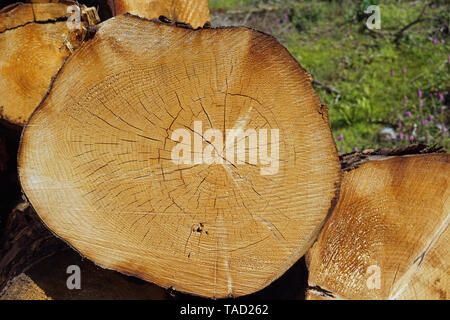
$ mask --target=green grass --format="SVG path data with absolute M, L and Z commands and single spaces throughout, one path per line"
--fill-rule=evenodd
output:
M 241 7 L 250 5 L 256 2 L 255 0 L 208 0 L 208 4 L 211 11 L 220 10 L 218 9 L 223 9 L 227 10 Z
M 322 99 L 329 107 L 331 124 L 335 136 L 344 135 L 344 151 L 350 151 L 355 147 L 360 148 L 377 147 L 391 145 L 393 141 L 387 141 L 379 134 L 382 128 L 390 125 L 395 128 L 399 120 L 405 120 L 403 116 L 405 112 L 415 110 L 414 116 L 423 113 L 422 117 L 433 113 L 435 106 L 431 99 L 424 99 L 422 110 L 418 111 L 419 101 L 417 94 L 418 87 L 426 95 L 448 92 L 449 85 L 447 56 L 448 48 L 443 44 L 434 45 L 427 34 L 421 31 L 431 28 L 431 22 L 424 22 L 408 30 L 409 37 L 396 44 L 388 37 L 373 37 L 367 32 L 362 32 L 364 22 L 352 21 L 346 24 L 342 17 L 345 9 L 335 5 L 323 2 L 315 3 L 313 5 L 320 14 L 315 24 L 311 24 L 301 32 L 292 32 L 285 44 L 295 58 L 317 79 L 339 90 L 342 95 L 338 101 L 332 96 L 318 89 Z M 417 18 L 422 9 L 422 5 L 401 4 L 395 3 L 381 5 L 382 32 L 395 31 Z M 428 10 L 428 15 L 442 15 L 442 9 Z M 434 141 L 449 146 L 447 139 L 438 136 Z M 414 138 L 425 142 L 429 135 L 425 135 Z M 408 105 L 404 107 L 404 96 L 408 96 Z M 422 119 L 416 119 L 420 127 Z M 391 75 L 393 69 L 395 74 Z
M 339 149 L 343 145 L 344 151 L 351 151 L 355 149 L 385 147 L 409 143 L 409 141 L 388 138 L 380 133 L 384 127 L 391 127 L 397 135 L 414 135 L 414 141 L 434 143 L 438 143 L 450 150 L 450 141 L 448 133 L 443 131 L 442 125 L 449 127 L 449 110 L 443 105 L 448 104 L 450 83 L 449 76 L 450 67 L 448 62 L 450 51 L 448 35 L 440 31 L 448 27 L 449 16 L 448 7 L 436 4 L 435 8 L 427 8 L 426 20 L 408 29 L 400 42 L 395 44 L 391 35 L 418 17 L 425 5 L 424 1 L 405 1 L 380 1 L 381 15 L 381 36 L 370 33 L 364 25 L 368 16 L 361 13 L 362 3 L 370 4 L 370 1 L 291 1 L 277 2 L 285 6 L 279 12 L 289 12 L 289 22 L 292 26 L 287 33 L 277 34 L 277 27 L 274 21 L 274 36 L 278 37 L 296 59 L 319 81 L 338 90 L 342 95 L 338 98 L 319 87 L 315 89 L 329 108 L 331 126 L 335 137 L 343 134 L 344 140 L 338 142 Z M 212 8 L 220 8 L 220 2 L 225 10 L 247 5 L 253 1 L 235 0 L 217 1 L 212 1 Z M 439 101 L 439 93 L 445 97 L 446 101 Z M 419 100 L 418 89 L 423 92 L 423 97 Z M 404 96 L 408 97 L 408 104 L 404 106 Z M 433 44 L 432 39 L 437 39 L 437 45 Z M 407 112 L 411 112 L 411 117 L 407 117 Z M 433 119 L 428 122 L 430 114 Z M 422 125 L 425 118 L 427 123 Z M 401 127 L 397 124 L 401 120 Z

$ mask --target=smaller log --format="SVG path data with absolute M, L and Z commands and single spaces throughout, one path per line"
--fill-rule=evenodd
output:
M 173 21 L 186 23 L 191 25 L 194 28 L 203 27 L 208 22 L 210 22 L 210 15 L 207 0 L 176 0 L 172 1 L 160 0 L 112 0 L 114 14 L 117 15 L 127 12 L 145 18 L 150 19 L 159 18 L 160 16 L 164 16 Z
M 66 1 L 59 3 L 19 3 L 8 6 L 0 10 L 0 95 L 2 99 L 0 105 L 0 118 L 14 125 L 23 126 L 28 118 L 47 92 L 52 78 L 72 51 L 78 47 L 89 34 L 90 27 L 100 21 L 94 8 L 81 7 L 81 19 L 79 28 L 75 29 L 68 28 L 67 20 L 71 15 L 69 7 L 75 3 Z
M 98 14 L 101 19 L 101 21 L 105 21 L 113 16 L 112 11 L 112 4 L 111 0 L 77 0 L 76 2 L 81 5 L 85 5 L 86 6 L 95 8 Z M 69 1 L 72 2 L 72 0 L 21 0 L 21 2 L 32 3 L 64 3 Z M 13 2 L 14 4 L 14 0 L 7 0 Z
M 11 128 L 3 124 L 5 123 L 0 123 L 0 229 L 4 223 L 8 214 L 9 214 L 21 199 L 21 188 L 18 180 L 17 165 L 17 155 L 20 136 L 20 132 L 15 128 Z M 2 254 L 0 251 L 0 257 Z
M 449 260 L 448 247 L 450 232 L 448 227 L 450 212 L 450 154 L 428 154 L 427 155 L 399 156 L 363 163 L 356 169 L 345 173 L 341 188 L 339 202 L 324 227 L 317 241 L 308 253 L 307 260 L 309 272 L 307 299 L 448 299 L 450 294 Z M 366 152 L 373 155 L 374 151 Z

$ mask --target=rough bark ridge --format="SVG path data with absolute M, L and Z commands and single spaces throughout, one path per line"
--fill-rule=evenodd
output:
M 393 148 L 368 149 L 361 152 L 354 152 L 342 154 L 339 157 L 341 163 L 341 167 L 344 172 L 353 170 L 357 168 L 362 164 L 369 161 L 385 159 L 389 157 L 407 155 L 438 153 L 447 153 L 441 146 L 429 146 L 417 143 Z

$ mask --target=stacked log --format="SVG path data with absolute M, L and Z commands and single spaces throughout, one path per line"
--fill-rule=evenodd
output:
M 415 144 L 393 149 L 368 150 L 338 156 L 330 129 L 327 106 L 323 105 L 311 86 L 312 78 L 274 38 L 252 29 L 237 27 L 211 29 L 207 1 L 109 0 L 81 2 L 101 10 L 102 24 L 95 8 L 62 0 L 31 0 L 26 3 L 11 4 L 0 10 L 0 127 L 0 188 L 15 196 L 0 205 L 0 299 L 165 299 L 170 294 L 183 298 L 182 293 L 209 298 L 241 297 L 272 297 L 283 289 L 293 296 L 277 295 L 283 297 L 317 299 L 449 299 L 448 219 L 450 210 L 449 183 L 450 172 L 449 155 L 439 148 Z M 79 291 L 65 287 L 68 263 L 82 267 L 85 286 Z M 25 198 L 17 204 L 20 186 Z
M 450 262 L 448 253 L 450 200 L 450 156 L 446 154 L 430 154 L 426 155 L 396 156 L 367 162 L 345 174 L 341 186 L 339 202 L 314 245 L 308 254 L 309 276 L 309 287 L 307 298 L 316 299 L 448 299 L 450 285 L 448 273 Z
M 52 90 L 30 119 L 23 133 L 19 155 L 19 173 L 23 189 L 37 213 L 50 229 L 98 265 L 140 277 L 164 287 L 207 297 L 241 296 L 262 289 L 280 276 L 304 254 L 316 237 L 335 199 L 340 179 L 340 166 L 325 111 L 311 86 L 311 78 L 272 37 L 244 28 L 197 30 L 126 15 L 102 23 L 92 40 L 85 42 L 66 62 L 52 84 Z M 257 145 L 249 135 L 239 137 L 249 145 L 234 157 L 239 144 L 223 135 L 231 129 L 259 133 Z M 273 156 L 270 162 L 252 162 L 262 147 Z M 182 150 L 181 160 L 174 158 L 174 150 Z M 34 148 L 45 142 L 45 152 Z
M 80 11 L 80 25 L 73 29 L 68 27 L 68 20 L 71 16 L 70 9 L 74 2 L 61 2 L 59 3 L 51 3 L 13 4 L 4 8 L 0 12 L 0 93 L 2 100 L 0 108 L 0 118 L 14 125 L 23 126 L 35 108 L 41 101 L 49 89 L 50 82 L 70 53 L 80 45 L 87 33 L 87 28 L 99 21 L 94 8 L 83 7 L 83 15 Z
M 176 0 L 172 1 L 158 0 L 111 0 L 114 14 L 117 15 L 128 13 L 134 14 L 144 18 L 150 19 L 159 18 L 160 16 L 164 16 L 170 20 L 189 24 L 194 28 L 203 27 L 206 23 L 210 22 L 210 15 L 207 0 Z

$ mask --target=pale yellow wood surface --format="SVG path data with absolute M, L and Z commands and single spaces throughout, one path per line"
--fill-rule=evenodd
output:
M 126 12 L 140 16 L 149 19 L 157 18 L 162 15 L 165 16 L 174 21 L 189 23 L 193 28 L 202 27 L 206 22 L 210 21 L 210 15 L 207 0 L 113 0 L 114 4 L 115 14 L 118 15 Z
M 340 181 L 340 165 L 324 108 L 311 86 L 311 78 L 273 37 L 245 28 L 206 29 L 194 30 L 171 26 L 126 15 L 116 17 L 101 24 L 94 38 L 85 43 L 70 56 L 57 77 L 47 98 L 34 113 L 24 131 L 19 154 L 19 169 L 22 186 L 31 203 L 48 227 L 87 257 L 103 267 L 138 276 L 161 286 L 208 297 L 240 296 L 260 290 L 279 277 L 302 256 L 314 240 L 330 209 Z M 261 175 L 262 164 L 234 164 L 218 141 L 210 141 L 194 130 L 194 121 L 201 121 L 204 131 L 212 128 L 222 131 L 233 128 L 279 130 L 279 142 L 267 148 L 279 147 L 279 170 L 271 175 Z M 201 139 L 204 148 L 213 146 L 224 161 L 220 163 L 174 164 L 170 152 L 179 143 L 171 138 L 176 129 L 185 129 Z
M 306 297 L 311 298 L 321 294 L 317 287 L 332 293 L 321 298 L 350 299 L 449 299 L 450 284 L 449 279 L 450 258 L 449 253 L 449 233 L 448 226 L 450 210 L 450 156 L 446 153 L 414 156 L 394 157 L 390 159 L 368 162 L 357 169 L 345 174 L 340 192 L 339 202 L 313 247 L 308 254 L 310 292 Z

